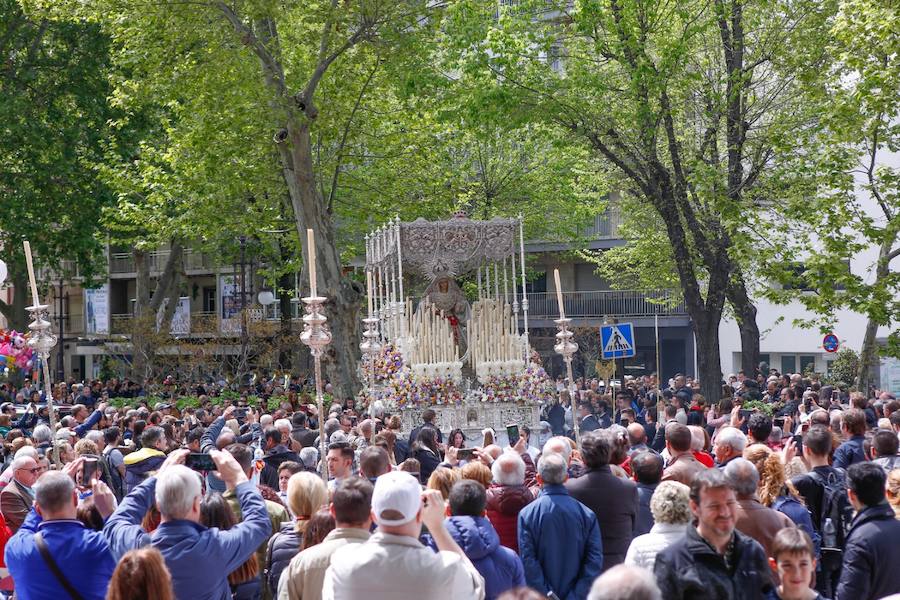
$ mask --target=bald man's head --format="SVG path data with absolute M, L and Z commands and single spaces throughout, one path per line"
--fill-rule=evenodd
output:
M 543 454 L 554 453 L 562 455 L 567 465 L 571 462 L 572 447 L 567 438 L 560 436 L 556 436 L 549 439 L 545 444 L 542 452 Z
M 630 444 L 632 447 L 637 445 L 646 443 L 646 432 L 643 426 L 639 423 L 632 423 L 627 426 L 627 431 Z

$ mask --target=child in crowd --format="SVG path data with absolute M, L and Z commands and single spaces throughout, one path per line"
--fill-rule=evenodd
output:
M 772 549 L 772 555 L 769 559 L 772 569 L 777 573 L 780 583 L 772 592 L 768 600 L 827 600 L 811 587 L 813 574 L 815 573 L 816 563 L 812 541 L 807 533 L 797 527 L 788 527 L 779 531 L 774 538 Z

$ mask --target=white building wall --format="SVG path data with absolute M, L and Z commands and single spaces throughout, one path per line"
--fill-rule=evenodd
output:
M 782 354 L 797 355 L 797 370 L 800 370 L 799 355 L 815 355 L 817 372 L 827 372 L 827 363 L 834 357 L 822 349 L 823 335 L 818 328 L 803 329 L 792 325 L 795 319 L 811 320 L 814 315 L 797 302 L 786 305 L 776 305 L 764 300 L 759 300 L 757 320 L 761 334 L 760 353 L 770 355 L 770 366 L 782 371 Z M 836 316 L 833 331 L 838 337 L 842 347 L 848 347 L 859 353 L 861 348 L 866 325 L 866 316 L 850 311 L 840 311 Z M 726 375 L 740 369 L 740 339 L 738 327 L 733 319 L 723 319 L 720 325 L 720 353 L 723 371 Z M 851 271 L 863 277 L 866 282 L 874 281 L 874 269 L 878 255 L 878 247 L 872 246 L 852 258 L 850 265 Z M 858 195 L 861 207 L 882 227 L 886 220 L 884 214 L 863 188 L 864 179 L 857 173 Z M 900 167 L 900 154 L 888 152 L 882 149 L 879 153 L 879 163 L 896 169 Z M 883 338 L 890 334 L 889 327 L 880 327 L 876 337 Z M 891 263 L 891 270 L 896 271 L 900 262 L 900 257 Z M 784 318 L 776 326 L 780 316 Z
M 815 371 L 822 373 L 827 372 L 829 363 L 835 356 L 823 350 L 822 345 L 824 334 L 817 328 L 801 328 L 793 325 L 794 319 L 810 319 L 814 316 L 798 302 L 785 305 L 776 305 L 765 300 L 757 301 L 757 322 L 761 333 L 760 354 L 769 354 L 769 365 L 782 371 L 782 355 L 796 355 L 796 371 L 800 371 L 800 356 L 815 356 Z M 741 349 L 739 329 L 732 317 L 720 322 L 720 355 L 724 374 L 735 373 L 741 368 Z M 847 347 L 859 352 L 861 348 L 866 324 L 866 316 L 850 311 L 840 311 L 837 316 L 833 331 L 839 339 L 842 348 Z M 888 336 L 888 328 L 881 327 L 877 337 Z

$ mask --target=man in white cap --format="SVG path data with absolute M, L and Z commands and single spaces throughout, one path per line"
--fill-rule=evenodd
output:
M 394 600 L 398 598 L 426 598 L 433 600 L 484 599 L 484 580 L 450 535 L 444 525 L 445 505 L 439 490 L 422 491 L 417 479 L 404 471 L 393 471 L 377 478 L 372 498 L 372 517 L 379 529 L 367 542 L 342 548 L 332 556 L 331 565 L 326 572 L 322 595 L 323 600 Z M 438 549 L 436 554 L 418 540 L 423 524 L 427 527 Z

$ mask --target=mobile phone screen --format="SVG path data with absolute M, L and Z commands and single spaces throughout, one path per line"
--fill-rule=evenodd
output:
M 506 425 L 507 437 L 508 435 L 509 445 L 511 446 L 515 445 L 519 439 L 519 430 L 518 425 L 514 424 Z
M 186 457 L 185 465 L 189 468 L 196 471 L 215 471 L 217 468 L 210 455 L 206 453 L 191 453 Z
M 82 480 L 83 485 L 88 485 L 88 484 L 96 471 L 98 466 L 98 462 L 99 462 L 97 458 L 85 458 L 83 463 L 83 467 Z
M 457 450 L 457 458 L 461 460 L 470 460 L 474 455 L 475 448 L 462 448 Z

